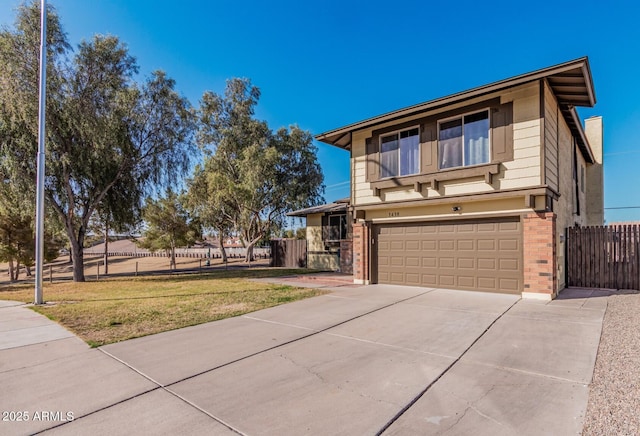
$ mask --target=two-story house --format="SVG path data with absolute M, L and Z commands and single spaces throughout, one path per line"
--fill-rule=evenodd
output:
M 367 119 L 317 135 L 316 140 L 350 151 L 351 171 L 350 215 L 353 219 L 353 270 L 355 283 L 379 283 L 512 293 L 532 298 L 553 299 L 565 286 L 565 230 L 573 225 L 603 225 L 602 121 L 600 117 L 588 118 L 584 127 L 575 110 L 576 106 L 592 107 L 596 101 L 588 59 L 585 57 Z

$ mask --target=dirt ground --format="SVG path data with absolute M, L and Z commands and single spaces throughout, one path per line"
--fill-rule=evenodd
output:
M 136 276 L 136 271 L 140 275 L 167 273 L 171 272 L 168 257 L 126 257 L 114 256 L 108 258 L 108 276 Z M 45 264 L 43 278 L 44 282 L 71 280 L 73 275 L 72 265 L 69 261 L 69 256 L 61 256 L 51 263 Z M 176 257 L 176 272 L 196 271 L 200 269 L 203 271 L 226 268 L 220 259 L 211 259 L 211 265 L 206 267 L 206 259 Z M 95 256 L 85 255 L 85 278 L 90 281 L 105 277 L 104 260 L 102 256 Z M 228 260 L 226 267 L 231 268 L 260 266 L 265 268 L 269 263 L 269 259 L 259 259 L 249 265 L 241 258 L 233 258 Z M 8 264 L 0 262 L 0 286 L 9 284 Z M 25 269 L 21 267 L 19 281 L 14 283 L 25 283 L 34 282 L 35 276 L 27 277 Z M 32 274 L 35 275 L 35 269 L 32 268 Z

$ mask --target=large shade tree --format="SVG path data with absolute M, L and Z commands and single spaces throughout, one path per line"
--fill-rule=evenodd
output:
M 84 281 L 83 260 L 83 244 L 92 214 L 100 208 L 114 216 L 123 216 L 119 211 L 139 207 L 142 195 L 159 186 L 168 186 L 187 171 L 194 150 L 192 138 L 196 119 L 188 101 L 176 92 L 174 81 L 160 71 L 155 72 L 140 86 L 135 80 L 139 67 L 124 45 L 114 36 L 95 36 L 92 40 L 81 43 L 73 57 L 55 9 L 48 7 L 47 38 L 48 42 L 46 167 L 45 198 L 63 222 L 71 248 L 75 281 Z M 5 158 L 0 162 L 11 175 L 12 183 L 27 185 L 35 182 L 37 139 L 37 112 L 39 29 L 39 5 L 34 2 L 20 7 L 14 28 L 0 31 L 0 151 Z M 115 189 L 121 189 L 134 195 L 109 195 Z
M 200 227 L 198 221 L 192 217 L 184 206 L 184 199 L 169 189 L 165 196 L 159 199 L 147 198 L 143 211 L 143 216 L 147 227 L 143 234 L 143 239 L 137 244 L 142 248 L 146 248 L 153 252 L 161 250 L 165 251 L 170 259 L 170 265 L 171 269 L 176 269 L 176 248 L 192 245 L 200 235 Z
M 228 81 L 224 96 L 209 92 L 203 95 L 200 110 L 200 129 L 198 133 L 198 144 L 209 152 L 202 169 L 203 173 L 195 176 L 206 179 L 206 189 L 200 191 L 201 202 L 224 206 L 224 218 L 228 219 L 228 225 L 238 232 L 247 249 L 246 260 L 251 261 L 255 244 L 281 226 L 287 211 L 307 207 L 322 201 L 323 175 L 316 156 L 316 148 L 309 133 L 294 126 L 273 132 L 265 122 L 254 118 L 254 110 L 261 92 L 246 79 L 233 79 Z

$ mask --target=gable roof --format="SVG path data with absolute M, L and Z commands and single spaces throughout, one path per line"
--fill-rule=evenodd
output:
M 338 147 L 349 150 L 351 147 L 352 133 L 357 130 L 373 127 L 381 124 L 440 108 L 466 100 L 542 79 L 546 79 L 557 99 L 564 118 L 572 132 L 586 161 L 590 163 L 595 161 L 578 115 L 575 106 L 594 107 L 596 100 L 588 58 L 583 57 L 574 60 L 496 82 L 394 111 L 322 133 L 315 136 L 316 140 Z

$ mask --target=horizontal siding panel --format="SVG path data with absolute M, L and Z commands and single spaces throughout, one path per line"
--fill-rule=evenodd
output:
M 540 164 L 540 158 L 536 156 L 532 157 L 524 158 L 507 162 L 503 162 L 503 166 L 508 170 L 512 170 L 526 168 L 536 168 L 539 172 Z
M 529 147 L 527 148 L 521 148 L 514 150 L 514 160 L 517 160 L 526 158 L 535 157 L 540 160 L 540 148 L 538 147 Z
M 524 121 L 514 122 L 513 127 L 514 131 L 517 130 L 524 129 L 532 127 L 536 127 L 539 128 L 540 126 L 540 120 L 537 118 L 533 118 L 535 119 Z
M 514 140 L 514 150 L 518 148 L 534 147 L 540 147 L 540 137 L 538 134 L 538 136 Z
M 531 167 L 512 169 L 506 169 L 504 175 L 504 179 L 511 179 L 526 178 L 530 177 L 537 176 L 539 181 L 540 171 L 540 167 L 538 166 L 536 167 Z
M 459 185 L 444 186 L 444 195 L 458 195 L 476 193 L 480 193 L 484 192 L 493 191 L 493 188 L 489 185 L 483 182 L 475 182 L 477 183 L 467 184 L 463 186 Z
M 384 201 L 401 201 L 405 200 L 420 199 L 424 197 L 421 194 L 415 191 L 411 190 L 401 191 L 397 191 L 383 192 L 382 196 Z
M 514 141 L 515 140 L 521 139 L 525 138 L 538 137 L 540 136 L 540 130 L 539 126 L 534 126 L 530 127 L 521 129 L 514 129 L 513 134 Z
M 535 186 L 540 184 L 540 176 L 538 175 L 534 177 L 524 177 L 520 178 L 504 179 L 500 181 L 500 189 L 509 189 L 520 188 L 530 186 Z

